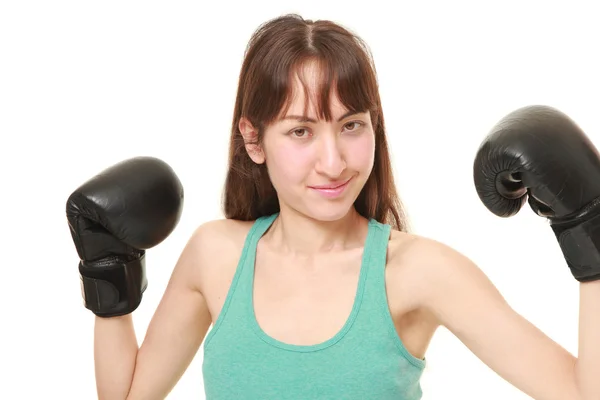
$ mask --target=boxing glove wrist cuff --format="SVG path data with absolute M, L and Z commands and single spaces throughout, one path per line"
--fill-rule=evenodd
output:
M 135 311 L 141 302 L 142 296 L 147 286 L 145 259 L 145 253 L 140 256 L 128 261 L 119 259 L 92 263 L 88 262 L 80 262 L 79 266 L 82 295 L 85 307 L 100 317 L 111 317 L 125 315 Z
M 563 217 L 550 219 L 551 226 L 554 232 L 566 261 L 575 279 L 581 282 L 586 282 L 600 279 L 600 197 L 576 213 Z

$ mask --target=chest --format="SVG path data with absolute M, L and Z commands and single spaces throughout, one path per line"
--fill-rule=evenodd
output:
M 333 400 L 344 399 L 351 400 L 376 399 L 380 400 L 421 399 L 421 392 L 419 382 L 422 370 L 392 356 L 394 349 L 368 348 L 363 351 L 335 354 L 331 347 L 323 351 L 306 352 L 284 351 L 266 345 L 250 353 L 238 350 L 248 348 L 244 346 L 215 348 L 209 349 L 205 354 L 203 365 L 203 379 L 207 399 L 272 399 L 285 400 L 314 399 Z
M 257 256 L 253 288 L 253 303 L 254 315 L 258 324 L 266 334 L 282 342 L 300 345 L 314 345 L 325 341 L 335 335 L 345 324 L 356 302 L 357 289 L 361 279 L 362 263 L 362 252 L 358 250 L 350 250 L 339 254 L 314 257 L 297 257 L 292 259 L 265 252 Z
M 211 398 L 251 398 L 255 397 L 285 399 L 312 398 L 333 399 L 396 398 L 417 399 L 420 395 L 419 379 L 421 371 L 404 358 L 398 356 L 398 350 L 385 325 L 377 324 L 377 330 L 364 332 L 366 317 L 351 319 L 354 305 L 365 299 L 357 299 L 360 283 L 366 281 L 360 253 L 348 252 L 343 258 L 292 260 L 267 255 L 257 256 L 254 268 L 254 280 L 252 284 L 252 308 L 256 322 L 261 340 L 252 334 L 232 334 L 232 326 L 206 350 L 203 367 L 205 387 Z M 342 336 L 343 340 L 329 341 L 341 331 L 349 320 L 362 328 Z M 229 288 L 225 283 L 219 290 L 225 297 Z M 249 384 L 231 385 L 231 378 Z M 220 312 L 221 301 L 214 302 L 216 312 Z M 218 342 L 232 337 L 236 339 L 232 342 Z M 402 328 L 405 333 L 409 328 L 405 323 Z M 403 313 L 400 308 L 390 314 Z M 300 349 L 287 345 L 306 346 Z M 394 297 L 394 307 L 400 304 Z
M 358 249 L 335 255 L 325 255 L 320 257 L 290 258 L 264 251 L 258 251 L 255 259 L 252 294 L 254 317 L 263 331 L 273 338 L 289 344 L 309 345 L 322 342 L 333 336 L 343 326 L 350 314 L 355 303 L 362 270 L 363 252 Z M 410 283 L 410 277 L 396 272 L 385 272 L 385 296 L 394 325 L 403 331 L 403 336 L 422 337 L 420 329 L 416 331 L 410 326 L 421 326 L 420 319 L 414 311 L 411 291 L 415 290 Z M 205 287 L 204 293 L 214 324 L 220 314 L 228 294 L 237 266 L 237 259 L 233 259 L 221 269 L 222 273 L 212 279 Z

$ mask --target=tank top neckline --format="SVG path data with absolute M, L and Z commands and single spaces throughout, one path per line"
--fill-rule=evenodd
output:
M 308 353 L 322 350 L 334 345 L 342 339 L 351 328 L 356 319 L 359 312 L 362 301 L 370 265 L 372 252 L 373 243 L 379 230 L 372 228 L 380 223 L 371 218 L 368 223 L 368 229 L 361 258 L 361 263 L 358 282 L 355 292 L 352 308 L 343 326 L 331 337 L 319 343 L 308 345 L 302 345 L 287 343 L 274 338 L 266 333 L 260 326 L 256 318 L 254 307 L 254 283 L 257 246 L 259 241 L 280 213 L 258 218 L 251 229 L 251 235 L 247 256 L 244 261 L 245 267 L 249 269 L 246 281 L 249 286 L 245 292 L 247 297 L 245 302 L 246 306 L 245 314 L 247 317 L 249 325 L 257 336 L 261 340 L 270 345 L 287 351 Z

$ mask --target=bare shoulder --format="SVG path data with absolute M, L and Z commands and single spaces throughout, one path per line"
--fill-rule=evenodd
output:
M 240 240 L 244 240 L 246 235 L 255 221 L 243 221 L 228 219 L 215 219 L 203 223 L 196 228 L 192 235 L 191 241 L 193 245 L 205 248 L 213 248 L 217 245 L 219 249 L 226 249 L 230 246 L 239 244 Z
M 452 273 L 458 269 L 473 268 L 474 264 L 466 255 L 445 243 L 428 237 L 393 230 L 391 234 L 388 249 L 388 263 L 391 268 L 410 265 L 411 270 L 414 270 L 424 277 L 431 278 L 431 274 L 447 274 Z
M 471 279 L 485 280 L 486 278 L 481 270 L 464 254 L 447 244 L 432 238 L 393 230 L 390 237 L 388 248 L 387 275 L 390 280 L 402 286 L 402 290 L 409 291 L 415 308 L 429 306 L 434 298 L 439 298 L 451 284 L 460 284 L 460 280 Z
M 416 307 L 426 310 L 440 325 L 452 325 L 456 319 L 453 315 L 466 307 L 470 307 L 474 304 L 486 302 L 491 307 L 504 307 L 505 301 L 497 289 L 478 265 L 465 254 L 443 242 L 427 237 L 399 232 L 395 232 L 390 239 L 388 263 L 388 268 L 393 281 L 403 279 L 407 282 L 400 283 L 407 287 L 414 299 Z
M 198 267 L 195 272 L 197 287 L 203 294 L 215 279 L 226 278 L 234 273 L 247 235 L 254 221 L 241 221 L 229 219 L 218 219 L 205 222 L 198 226 L 192 234 L 187 246 L 190 252 L 196 260 L 194 264 Z

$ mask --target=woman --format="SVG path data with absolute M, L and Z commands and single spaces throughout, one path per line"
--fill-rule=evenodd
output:
M 293 14 L 268 21 L 252 36 L 241 71 L 233 119 L 224 202 L 226 219 L 208 222 L 198 228 L 183 251 L 139 351 L 130 315 L 106 319 L 97 318 L 95 336 L 97 386 L 101 398 L 159 399 L 167 396 L 204 342 L 204 380 L 207 399 L 419 399 L 422 395 L 420 383 L 428 344 L 440 325 L 449 329 L 495 372 L 535 399 L 583 399 L 580 384 L 594 378 L 577 368 L 577 359 L 512 310 L 489 280 L 468 258 L 440 242 L 408 233 L 406 220 L 394 184 L 374 66 L 363 42 L 344 28 L 327 21 L 307 21 Z

